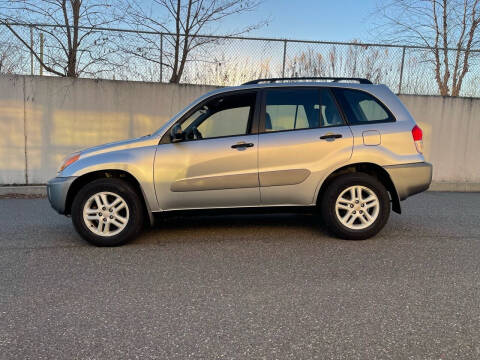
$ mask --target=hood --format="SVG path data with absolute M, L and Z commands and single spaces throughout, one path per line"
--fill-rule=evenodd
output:
M 141 137 L 108 143 L 88 148 L 83 149 L 77 152 L 82 158 L 87 157 L 98 154 L 109 152 L 122 150 L 140 147 L 149 146 L 158 144 L 159 140 L 157 136 L 150 135 L 146 135 Z

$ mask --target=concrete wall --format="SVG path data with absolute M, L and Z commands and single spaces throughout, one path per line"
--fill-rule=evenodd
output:
M 214 88 L 205 86 L 164 84 L 80 79 L 75 80 L 48 77 L 12 76 L 2 75 L 0 81 L 0 184 L 42 184 L 55 175 L 57 167 L 64 156 L 78 149 L 112 141 L 144 135 L 157 129 L 173 115 L 196 98 Z M 437 188 L 445 185 L 446 189 L 469 190 L 480 188 L 480 99 L 447 98 L 428 96 L 410 96 L 402 95 L 401 98 L 424 130 L 427 159 L 434 163 L 434 180 Z
M 22 76 L 8 76 L 2 75 L 0 81 L 0 184 L 40 184 L 55 176 L 57 168 L 64 157 L 75 150 L 108 142 L 136 137 L 153 132 L 189 103 L 214 88 L 205 86 L 192 86 L 133 82 Z
M 433 180 L 435 184 L 434 188 L 440 190 L 471 190 L 480 191 L 480 99 L 443 97 L 437 96 L 424 96 L 403 95 L 399 96 L 424 132 L 425 157 L 434 164 Z

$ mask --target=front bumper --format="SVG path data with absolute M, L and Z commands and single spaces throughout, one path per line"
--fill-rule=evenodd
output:
M 384 166 L 385 170 L 389 173 L 391 179 L 395 187 L 400 200 L 404 200 L 410 196 L 424 191 L 428 189 L 432 180 L 432 164 L 425 162 L 418 163 L 414 163 L 398 165 Z
M 71 185 L 76 178 L 77 177 L 57 177 L 50 180 L 47 184 L 47 194 L 49 201 L 51 205 L 57 212 L 61 214 L 65 214 L 65 208 L 68 191 Z

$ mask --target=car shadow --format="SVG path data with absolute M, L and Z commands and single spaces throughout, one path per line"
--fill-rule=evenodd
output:
M 241 215 L 182 216 L 170 216 L 163 218 L 157 218 L 154 226 L 145 230 L 140 236 L 130 244 L 158 244 L 194 242 L 209 242 L 246 240 L 251 241 L 283 241 L 287 239 L 295 240 L 299 238 L 334 239 L 326 230 L 318 216 L 307 214 L 269 214 Z
M 243 227 L 264 226 L 278 227 L 301 226 L 305 226 L 319 229 L 322 225 L 318 217 L 310 214 L 293 214 L 256 214 L 252 215 L 248 214 L 222 215 L 218 215 L 182 216 L 177 216 L 161 217 L 157 218 L 153 228 L 172 229 L 177 229 L 180 225 L 183 229 L 187 227 L 194 228 L 198 228 L 216 226 L 216 227 L 227 226 Z

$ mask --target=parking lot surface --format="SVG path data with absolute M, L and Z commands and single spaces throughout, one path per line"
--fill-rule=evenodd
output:
M 117 248 L 94 248 L 77 236 L 69 219 L 56 214 L 45 199 L 0 199 L 0 359 L 7 359 L 118 359 L 122 358 L 185 359 L 311 359 L 480 359 L 480 194 L 425 193 L 402 202 L 404 215 L 392 214 L 386 228 L 374 239 L 356 242 L 335 239 L 326 234 L 316 217 L 309 215 L 271 215 L 174 218 L 146 231 L 133 243 Z

